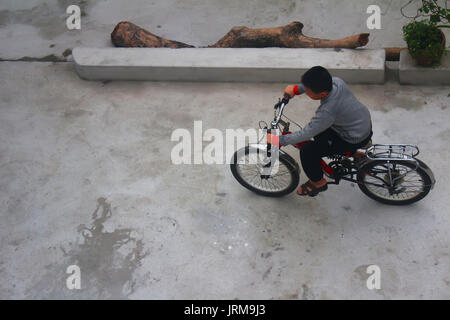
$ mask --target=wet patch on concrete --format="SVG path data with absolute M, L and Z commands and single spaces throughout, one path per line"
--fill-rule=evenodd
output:
M 348 205 L 345 205 L 341 207 L 343 208 L 343 209 L 348 212 L 352 211 L 352 207 Z
M 64 57 L 67 57 L 71 55 L 72 55 L 72 49 L 68 48 L 62 53 L 63 58 Z
M 354 271 L 354 273 L 358 279 L 362 281 L 366 281 L 369 276 L 370 276 L 367 272 L 367 267 L 370 265 L 359 265 Z
M 412 97 L 406 93 L 402 93 L 395 90 L 385 91 L 384 98 L 384 102 L 378 105 L 375 109 L 376 110 L 387 112 L 395 108 L 401 108 L 410 111 L 417 111 L 424 107 L 427 103 L 424 98 L 416 98 Z
M 75 109 L 71 110 L 68 110 L 64 111 L 63 115 L 65 119 L 66 118 L 72 120 L 79 117 L 87 115 L 88 116 L 93 114 L 93 112 L 88 110 L 80 109 Z
M 298 290 L 294 293 L 286 293 L 278 298 L 278 299 L 283 300 L 295 300 L 299 299 L 299 296 L 300 292 L 299 294 L 300 289 Z
M 92 214 L 92 221 L 89 225 L 82 224 L 78 226 L 77 230 L 82 239 L 81 243 L 71 245 L 67 248 L 60 246 L 66 262 L 56 265 L 50 265 L 46 267 L 47 273 L 29 292 L 28 298 L 65 298 L 84 299 L 89 298 L 112 299 L 125 299 L 135 291 L 136 280 L 133 275 L 137 268 L 141 266 L 141 260 L 149 254 L 145 249 L 142 240 L 132 236 L 133 232 L 132 228 L 117 228 L 112 231 L 106 231 L 105 223 L 113 216 L 111 206 L 105 198 L 98 198 L 96 210 Z M 69 265 L 79 265 L 81 276 L 81 290 L 66 290 L 66 279 L 70 276 L 64 272 Z
M 439 133 L 439 137 L 446 140 L 450 140 L 450 129 L 445 129 L 447 130 L 444 130 Z
M 16 61 L 35 62 L 67 62 L 66 58 L 59 57 L 53 54 L 52 54 L 42 57 L 32 57 L 26 56 L 16 59 L 10 59 L 0 58 L 0 62 L 3 61 L 7 61 L 12 62 Z
M 311 300 L 315 299 L 315 296 L 311 289 L 305 284 L 303 284 L 302 287 L 302 296 L 301 294 L 302 300 Z
M 297 299 L 306 300 L 328 299 L 327 295 L 326 297 L 326 292 L 319 293 L 315 293 L 312 288 L 308 285 L 309 283 L 308 281 L 307 283 L 303 283 L 300 288 L 296 289 L 294 292 L 290 292 L 286 293 L 280 297 L 279 298 L 279 299 L 286 300 L 299 300 Z
M 427 88 L 410 86 L 402 86 L 398 84 L 392 84 L 388 85 L 373 85 L 369 86 L 365 85 L 349 85 L 350 88 L 354 95 L 364 104 L 370 108 L 370 110 L 381 111 L 386 113 L 395 109 L 399 108 L 411 111 L 418 111 L 430 104 L 430 96 L 434 92 L 429 92 Z
M 273 267 L 274 266 L 270 266 L 263 274 L 262 276 L 262 280 L 265 280 L 269 275 L 270 274 Z

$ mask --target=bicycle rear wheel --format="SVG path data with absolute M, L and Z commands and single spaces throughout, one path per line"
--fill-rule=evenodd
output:
M 393 205 L 404 205 L 416 202 L 422 199 L 428 194 L 431 189 L 432 181 L 430 177 L 421 167 L 410 161 L 394 160 L 388 162 L 384 160 L 376 160 L 367 163 L 360 168 L 357 175 L 358 185 L 362 192 L 371 198 L 382 203 Z

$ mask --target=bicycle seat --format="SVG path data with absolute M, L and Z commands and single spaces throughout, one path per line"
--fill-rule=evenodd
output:
M 349 152 L 349 156 L 353 156 L 357 151 L 359 149 L 368 149 L 371 145 L 372 147 L 372 139 L 371 139 L 363 146 L 362 146 L 355 150 L 351 150 L 347 152 Z
M 370 147 L 371 145 L 372 147 L 372 139 L 370 139 L 367 144 L 359 148 L 362 149 L 366 149 Z

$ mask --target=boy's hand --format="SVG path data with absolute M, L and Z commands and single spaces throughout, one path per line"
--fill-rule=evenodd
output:
M 285 88 L 284 93 L 284 94 L 288 94 L 290 98 L 294 97 L 295 95 L 294 89 L 294 85 L 289 85 Z
M 275 145 L 279 147 L 282 146 L 279 143 L 279 136 L 272 136 L 271 134 L 267 134 L 267 138 L 266 140 L 267 144 L 272 143 L 270 144 Z

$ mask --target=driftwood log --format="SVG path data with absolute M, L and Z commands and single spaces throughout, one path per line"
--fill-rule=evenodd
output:
M 302 34 L 303 25 L 301 22 L 295 21 L 287 25 L 281 27 L 252 29 L 244 26 L 235 26 L 223 37 L 216 43 L 206 47 L 213 48 L 239 48 L 250 47 L 254 48 L 271 47 L 300 48 L 354 48 L 364 46 L 368 43 L 369 33 L 363 33 L 336 40 L 332 40 L 308 37 Z M 167 39 L 160 37 L 130 22 L 122 21 L 117 24 L 111 35 L 111 39 L 113 44 L 118 47 L 158 47 L 181 48 L 194 47 L 194 46 L 180 42 Z
M 118 23 L 111 34 L 111 40 L 113 44 L 117 47 L 161 47 L 178 48 L 182 48 L 195 47 L 181 42 L 170 40 L 157 36 L 142 28 L 130 22 L 123 21 Z
M 336 40 L 332 40 L 308 37 L 302 34 L 303 23 L 295 21 L 285 26 L 272 28 L 265 28 L 253 29 L 242 26 L 233 27 L 227 34 L 214 44 L 205 47 L 212 48 L 225 48 L 232 47 L 236 48 L 249 47 L 275 47 L 298 48 L 353 48 L 364 46 L 368 43 L 369 33 L 363 33 Z M 111 39 L 113 44 L 118 47 L 158 47 L 181 48 L 192 48 L 196 46 L 160 37 L 130 22 L 123 21 L 118 23 L 111 34 Z M 399 61 L 400 51 L 408 48 L 403 47 L 395 47 L 391 48 L 385 48 L 387 61 Z
M 303 25 L 301 22 L 295 21 L 287 25 L 281 27 L 253 29 L 243 26 L 238 26 L 234 27 L 221 39 L 216 43 L 207 47 L 217 47 L 221 48 L 228 47 L 275 47 L 298 48 L 354 48 L 366 45 L 368 42 L 369 33 L 363 33 L 336 40 L 332 40 L 308 37 L 302 34 Z

